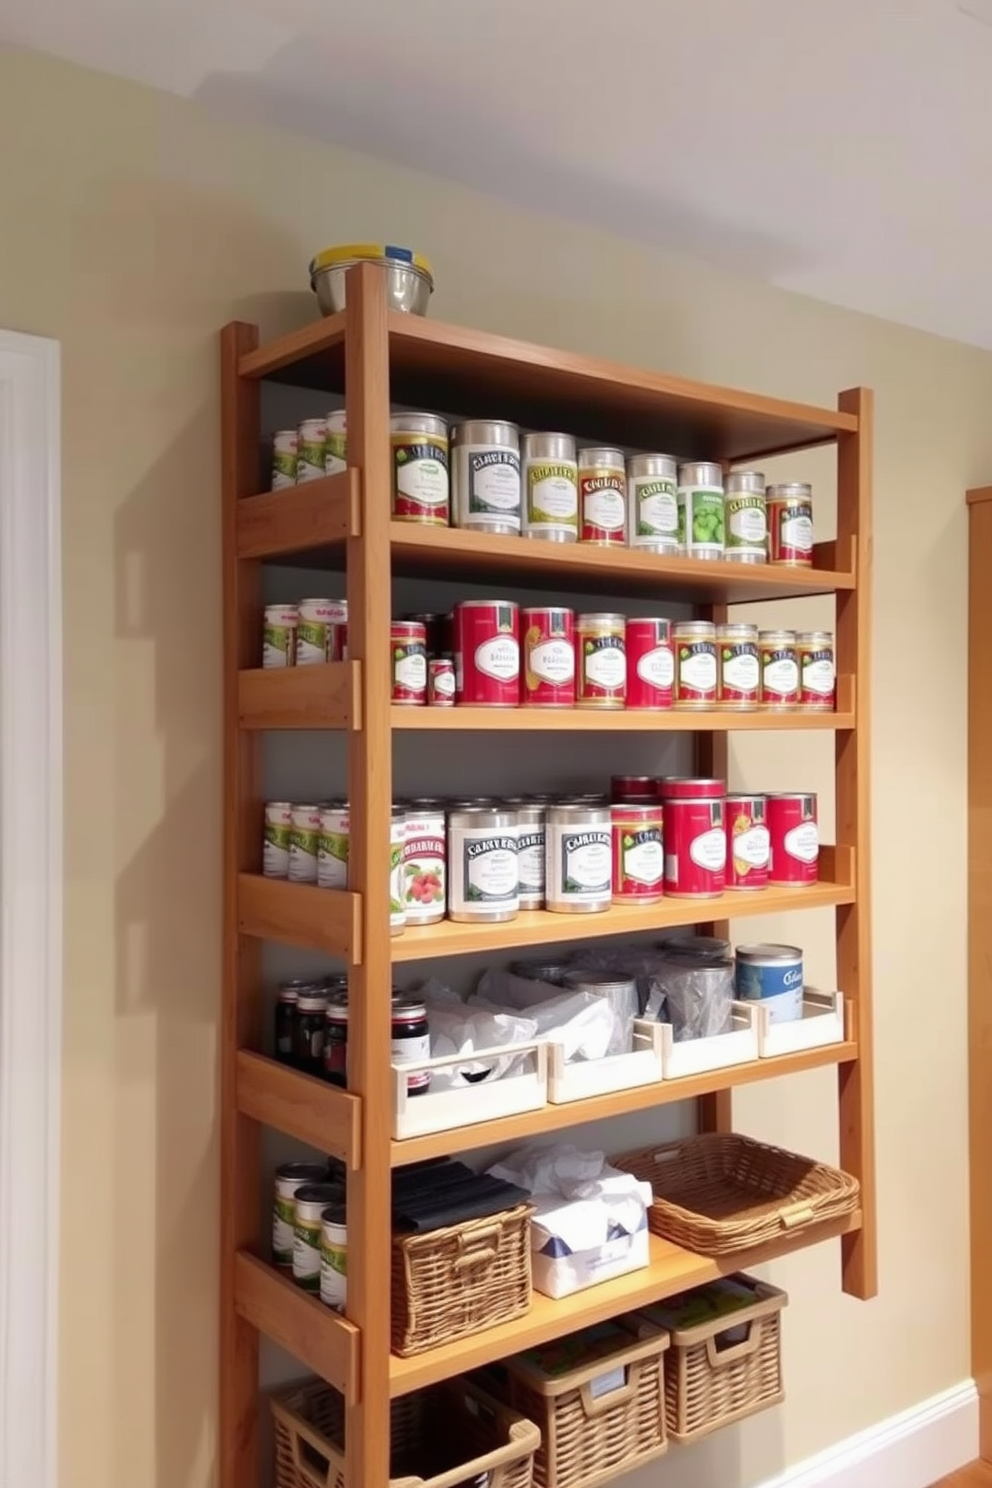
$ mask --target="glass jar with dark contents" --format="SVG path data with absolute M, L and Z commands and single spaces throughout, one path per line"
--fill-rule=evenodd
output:
M 326 1009 L 324 1043 L 324 1075 L 330 1082 L 342 1088 L 347 1088 L 348 1005 L 347 992 L 340 989 L 329 997 Z
M 298 997 L 294 1027 L 294 1063 L 301 1072 L 318 1076 L 323 1075 L 325 1029 L 325 1018 L 328 1002 L 327 994 L 316 988 L 309 988 Z
M 298 1001 L 301 991 L 310 989 L 312 984 L 305 981 L 294 980 L 282 982 L 278 985 L 274 1018 L 274 1047 L 275 1057 L 278 1061 L 292 1065 L 294 1061 L 294 1032 Z
M 403 993 L 394 993 L 392 1001 L 391 1055 L 393 1063 L 422 1063 L 430 1058 L 430 1036 L 425 1004 L 416 997 Z M 407 1085 L 408 1096 L 428 1094 L 430 1085 L 430 1070 L 417 1069 L 408 1076 Z

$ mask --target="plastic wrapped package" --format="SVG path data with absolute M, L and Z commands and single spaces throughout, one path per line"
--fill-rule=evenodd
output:
M 532 1042 L 537 1036 L 537 1021 L 530 1015 L 507 1008 L 497 1010 L 464 1002 L 457 994 L 432 978 L 417 989 L 426 1006 L 429 1026 L 432 1058 L 439 1058 L 451 1055 L 465 1055 L 465 1064 L 432 1070 L 431 1089 L 434 1093 L 443 1089 L 492 1081 L 508 1075 L 518 1067 L 519 1059 L 511 1054 L 503 1054 L 489 1061 L 484 1058 L 485 1050 L 510 1044 Z
M 562 990 L 546 983 L 529 981 L 500 970 L 490 969 L 483 974 L 470 1005 L 482 1005 L 496 1012 L 523 1012 L 538 1025 L 535 1037 L 561 1045 L 565 1060 L 597 1060 L 616 1053 L 629 1052 L 633 1041 L 633 1015 L 628 1007 L 616 1007 L 610 999 L 597 992 L 578 990 Z
M 674 1041 L 679 1042 L 730 1032 L 732 1027 L 732 1005 L 734 998 L 734 971 L 731 963 L 707 965 L 694 958 L 674 955 L 661 957 L 652 978 L 645 1013 L 645 1018 L 662 1020 L 672 1025 Z

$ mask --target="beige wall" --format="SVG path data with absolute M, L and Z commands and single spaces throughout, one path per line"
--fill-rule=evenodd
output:
M 708 1479 L 741 1488 L 967 1375 L 964 936 L 965 486 L 991 478 L 992 358 L 731 277 L 699 264 L 529 213 L 341 151 L 215 122 L 194 106 L 62 65 L 0 52 L 0 326 L 59 337 L 64 349 L 67 858 L 61 1358 L 61 1488 L 208 1488 L 215 1450 L 216 1055 L 220 772 L 217 327 L 233 316 L 259 320 L 268 334 L 311 316 L 303 269 L 311 250 L 332 240 L 387 237 L 420 245 L 437 264 L 434 315 L 725 382 L 828 403 L 843 386 L 864 382 L 878 389 L 875 773 L 878 1135 L 882 1298 L 868 1308 L 838 1297 L 835 1246 L 775 1268 L 794 1294 L 788 1322 L 789 1404 L 698 1453 L 672 1458 L 650 1481 L 694 1488 Z M 749 1126 L 831 1153 L 835 1139 L 830 1078 L 810 1075 L 741 1104 Z

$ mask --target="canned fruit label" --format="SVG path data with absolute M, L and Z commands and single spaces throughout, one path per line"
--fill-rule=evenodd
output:
M 395 638 L 392 643 L 392 702 L 423 704 L 426 700 L 428 666 L 425 643 L 420 639 L 412 640 Z
M 819 843 L 818 826 L 816 822 L 806 821 L 786 831 L 784 838 L 784 849 L 787 854 L 801 863 L 808 865 L 818 861 Z
M 760 681 L 760 669 L 757 646 L 752 642 L 722 644 L 720 648 L 720 699 L 727 701 L 757 701 Z
M 607 827 L 559 833 L 557 865 L 560 877 L 560 892 L 555 892 L 553 897 L 571 899 L 578 902 L 597 901 L 610 896 L 612 889 L 612 873 L 611 832 Z
M 726 545 L 727 550 L 765 552 L 767 539 L 766 500 L 763 495 L 753 494 L 725 497 L 725 523 Z
M 518 871 L 520 896 L 529 900 L 540 898 L 543 902 L 545 890 L 545 858 L 546 846 L 545 827 L 521 827 L 518 832 Z
M 833 705 L 836 681 L 835 675 L 834 654 L 832 649 L 825 647 L 821 649 L 805 649 L 801 651 L 800 701 L 806 705 Z
M 405 909 L 407 921 L 425 923 L 443 918 L 445 906 L 446 848 L 444 815 L 439 813 L 435 819 L 407 819 L 402 855 Z
M 631 522 L 632 546 L 659 538 L 679 542 L 679 515 L 675 481 L 667 479 L 647 477 L 632 479 L 629 483 L 629 496 L 632 506 Z
M 473 836 L 466 834 L 463 846 L 462 867 L 465 899 L 468 903 L 511 907 L 519 901 L 518 841 L 514 836 Z
M 793 500 L 773 498 L 769 503 L 770 521 L 770 557 L 772 562 L 810 563 L 812 559 L 813 539 L 813 517 L 811 501 L 800 499 Z
M 723 831 L 713 828 L 695 837 L 690 844 L 689 853 L 691 860 L 698 866 L 709 872 L 716 873 L 725 869 L 726 861 L 726 839 Z
M 325 475 L 333 475 L 343 472 L 347 467 L 347 436 L 345 432 L 339 432 L 328 430 L 325 447 Z
M 625 537 L 625 478 L 622 470 L 605 474 L 585 473 L 579 474 L 579 496 L 581 515 L 580 541 L 607 545 L 623 545 Z
M 294 665 L 296 626 L 266 623 L 263 628 L 263 647 L 262 662 L 263 668 L 280 668 Z
M 691 488 L 679 487 L 678 492 L 678 540 L 690 556 L 696 551 L 722 553 L 724 549 L 724 497 L 722 491 L 708 488 Z
M 612 635 L 587 636 L 582 639 L 582 683 L 581 696 L 586 697 L 623 697 L 626 683 L 626 659 L 624 638 Z
M 578 496 L 577 465 L 569 462 L 531 462 L 526 467 L 527 524 L 530 529 L 566 527 L 577 533 L 578 525 Z
M 511 450 L 476 448 L 470 446 L 465 449 L 467 477 L 467 511 L 463 513 L 464 526 L 483 525 L 490 519 L 520 529 L 521 492 L 520 461 L 517 453 Z
M 717 670 L 716 645 L 714 641 L 704 640 L 679 644 L 677 654 L 677 678 L 676 691 L 678 700 L 714 701 L 716 696 Z
M 448 443 L 442 436 L 393 434 L 392 438 L 395 478 L 393 514 L 396 519 L 447 526 L 449 515 Z
M 791 648 L 763 648 L 761 652 L 761 683 L 763 700 L 796 702 L 799 683 L 799 674 L 795 650 Z
M 476 669 L 485 676 L 501 682 L 510 682 L 519 677 L 520 663 L 520 655 L 519 644 L 512 634 L 502 634 L 483 642 L 476 647 L 474 657 Z
M 453 664 L 446 660 L 430 660 L 428 671 L 428 702 L 436 706 L 453 705 L 455 698 L 455 678 Z

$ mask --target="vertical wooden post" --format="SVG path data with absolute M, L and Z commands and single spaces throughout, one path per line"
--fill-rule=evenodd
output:
M 972 1371 L 980 1396 L 980 1449 L 983 1459 L 992 1460 L 992 1272 L 988 1266 L 992 1244 L 992 918 L 992 694 L 988 664 L 988 638 L 992 630 L 992 587 L 988 578 L 992 561 L 992 486 L 968 492 L 969 526 L 969 660 L 968 837 L 969 1012 L 969 1130 Z
M 349 794 L 352 827 L 349 866 L 352 884 L 363 897 L 362 961 L 349 972 L 349 1087 L 363 1098 L 362 1168 L 348 1175 L 349 1230 L 361 1240 L 349 1250 L 348 1316 L 361 1330 L 361 1388 L 356 1404 L 348 1407 L 346 1430 L 348 1488 L 386 1488 L 389 1473 L 390 1241 L 390 1154 L 392 1097 L 390 1087 L 391 972 L 388 869 L 392 789 L 389 636 L 391 599 L 390 564 L 391 462 L 389 428 L 389 342 L 382 274 L 369 265 L 351 270 L 347 280 L 346 383 L 348 463 L 361 473 L 361 535 L 347 541 L 347 582 L 349 613 L 349 656 L 361 663 L 364 733 L 350 735 Z
M 258 1334 L 235 1311 L 234 1262 L 239 1248 L 255 1249 L 258 1242 L 259 1133 L 256 1124 L 237 1113 L 236 1058 L 240 1048 L 258 1048 L 260 950 L 258 941 L 241 937 L 238 931 L 238 874 L 260 868 L 262 820 L 259 796 L 257 736 L 240 731 L 238 712 L 238 670 L 256 665 L 260 620 L 260 563 L 239 561 L 237 554 L 237 504 L 253 492 L 257 483 L 260 424 L 259 383 L 238 377 L 239 357 L 258 346 L 257 328 L 233 323 L 222 332 L 222 505 L 224 774 L 223 797 L 224 816 L 223 977 L 220 1040 L 221 1190 L 219 1458 L 221 1488 L 253 1488 L 259 1481 L 257 1430 L 258 1392 Z
M 837 908 L 837 985 L 854 1006 L 853 1036 L 858 1042 L 858 1061 L 839 1067 L 840 1160 L 843 1168 L 861 1180 L 863 1223 L 860 1232 L 843 1238 L 843 1284 L 845 1292 L 866 1300 L 877 1292 L 877 1262 L 872 1054 L 870 847 L 870 668 L 871 646 L 873 394 L 865 389 L 852 389 L 839 395 L 838 410 L 858 415 L 858 430 L 838 436 L 837 553 L 855 552 L 857 587 L 837 595 L 836 658 L 838 675 L 853 675 L 857 729 L 836 734 L 836 841 L 839 849 L 847 847 L 856 866 L 856 904 Z

